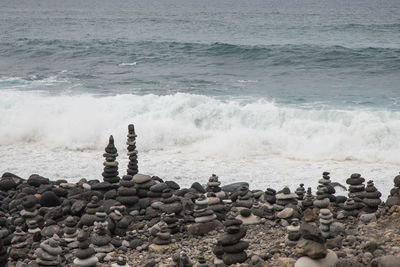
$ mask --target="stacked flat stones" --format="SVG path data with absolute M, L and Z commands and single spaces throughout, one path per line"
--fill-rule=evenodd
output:
M 380 198 L 382 194 L 378 191 L 374 184 L 372 180 L 371 180 L 367 182 L 367 186 L 366 186 L 364 195 L 363 196 L 363 202 L 365 206 L 364 210 L 369 213 L 372 213 L 377 211 L 378 207 L 381 202 Z
M 11 241 L 11 248 L 9 248 L 9 257 L 14 260 L 19 260 L 27 258 L 28 256 L 29 249 L 27 240 L 27 236 L 25 232 L 18 226 L 14 232 Z
M 306 193 L 303 182 L 302 184 L 300 184 L 298 188 L 297 188 L 295 192 L 297 195 L 298 200 L 303 200 L 305 195 L 305 191 Z
M 127 146 L 128 153 L 127 154 L 129 158 L 129 162 L 127 170 L 127 174 L 133 176 L 138 173 L 138 160 L 136 146 L 136 139 L 137 135 L 136 135 L 134 126 L 135 125 L 132 124 L 128 125 Z
M 305 197 L 302 201 L 301 203 L 302 205 L 303 210 L 308 209 L 306 208 L 311 208 L 313 207 L 314 195 L 313 197 L 311 187 L 308 187 Z
M 99 202 L 98 198 L 97 196 L 93 196 L 91 199 L 91 200 L 87 205 L 85 209 L 85 214 L 82 216 L 78 225 L 80 227 L 85 226 L 83 225 L 89 226 L 93 226 L 95 221 L 98 219 L 96 215 L 96 212 L 101 211 L 103 211 L 103 209 L 98 202 Z
M 394 186 L 391 190 L 387 200 L 386 203 L 389 207 L 391 207 L 395 205 L 400 205 L 400 175 L 397 175 L 394 179 Z
M 121 181 L 120 180 L 120 185 L 118 189 L 117 194 L 116 200 L 122 204 L 129 208 L 130 207 L 134 206 L 139 200 L 138 196 L 136 195 L 136 191 L 135 184 L 133 180 L 131 175 L 124 175 Z
M 136 193 L 139 198 L 147 198 L 151 187 L 157 183 L 152 179 L 152 177 L 151 176 L 137 173 L 139 174 L 137 174 L 133 176 L 133 180 L 135 184 L 137 191 Z
M 68 247 L 71 248 L 77 248 L 78 246 L 77 238 L 78 234 L 77 227 L 76 228 L 77 223 L 72 216 L 68 216 L 65 221 L 65 225 L 63 229 L 63 233 L 64 233 L 63 237 L 64 241 L 68 243 Z
M 285 240 L 285 243 L 290 246 L 295 246 L 300 238 L 299 228 L 300 229 L 299 219 L 295 218 L 294 218 L 289 226 L 286 227 L 288 233 Z
M 290 189 L 288 187 L 284 187 L 284 188 L 281 193 L 276 194 L 276 202 L 274 205 L 274 209 L 277 211 L 281 211 L 287 206 L 291 204 L 296 205 L 297 205 L 298 202 L 296 193 L 291 193 Z
M 209 179 L 208 183 L 207 184 L 206 191 L 209 192 L 213 193 L 218 197 L 222 199 L 226 197 L 225 192 L 223 192 L 220 186 L 221 182 L 219 182 L 218 177 L 217 175 L 213 174 L 212 175 Z
M 114 250 L 114 246 L 109 242 L 111 242 L 111 238 L 108 234 L 104 224 L 102 223 L 96 223 L 94 230 L 91 236 L 91 247 L 93 247 L 96 253 L 108 253 L 113 251 Z
M 225 233 L 221 235 L 220 239 L 218 240 L 217 247 L 219 246 L 223 253 L 222 258 L 223 262 L 227 265 L 246 262 L 247 258 L 247 253 L 244 251 L 248 248 L 249 244 L 248 242 L 241 240 L 246 234 L 246 229 L 242 227 L 242 221 L 229 217 L 224 223 L 225 227 Z
M 43 241 L 40 245 L 40 246 L 35 252 L 37 256 L 37 257 L 36 261 L 38 265 L 43 266 L 61 266 L 62 261 L 61 257 L 62 253 L 62 249 L 59 245 L 59 239 L 57 236 L 53 236 L 53 237 L 47 240 Z
M 153 239 L 153 243 L 157 245 L 163 246 L 168 245 L 172 243 L 171 234 L 168 229 L 168 225 L 165 222 L 160 225 L 160 231 L 155 235 L 157 236 Z
M 275 204 L 276 200 L 276 190 L 275 190 L 271 188 L 267 188 L 265 192 L 264 193 L 264 200 L 270 204 L 272 205 Z
M 323 209 L 328 207 L 330 203 L 330 199 L 329 198 L 330 194 L 328 194 L 328 191 L 326 187 L 324 186 L 318 186 L 317 192 L 316 195 L 317 195 L 315 200 L 313 202 L 313 206 L 320 209 Z
M 208 206 L 209 200 L 203 195 L 196 199 L 195 202 L 195 208 L 193 214 L 196 223 L 205 223 L 210 222 L 216 220 L 217 216 L 215 215 L 213 210 L 211 210 Z
M 319 218 L 320 224 L 319 228 L 321 231 L 323 237 L 325 238 L 329 238 L 330 236 L 330 225 L 332 224 L 333 220 L 333 215 L 329 209 L 321 209 L 319 214 Z
M 102 173 L 103 179 L 105 182 L 114 183 L 118 183 L 120 180 L 118 169 L 118 162 L 116 161 L 117 155 L 118 157 L 117 149 L 114 144 L 114 139 L 112 135 L 111 135 L 109 139 L 109 143 L 105 149 L 105 153 L 103 155 L 104 159 L 105 157 L 105 162 L 102 164 L 106 167 L 104 167 L 104 172 Z
M 98 259 L 95 255 L 95 251 L 93 247 L 90 247 L 89 234 L 85 228 L 84 230 L 79 233 L 77 239 L 79 242 L 79 247 L 75 254 L 76 257 L 73 262 L 76 266 L 81 266 L 85 267 L 94 266 L 98 263 Z
M 336 191 L 335 190 L 333 186 L 331 185 L 330 174 L 329 172 L 323 172 L 322 177 L 323 178 L 318 181 L 320 185 L 326 188 L 326 196 L 329 198 L 330 202 L 335 202 L 336 198 L 334 195 Z
M 365 186 L 363 183 L 365 182 L 365 180 L 360 174 L 356 173 L 353 173 L 346 181 L 347 184 L 349 184 L 349 195 L 348 193 L 349 198 L 363 198 Z
M 250 208 L 252 207 L 254 202 L 254 198 L 253 193 L 249 190 L 248 186 L 241 186 L 239 192 L 238 191 L 238 196 L 236 201 L 235 206 L 240 207 Z

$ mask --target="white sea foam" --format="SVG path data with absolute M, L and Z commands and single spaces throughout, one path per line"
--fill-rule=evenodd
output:
M 137 62 L 129 62 L 131 63 L 127 62 L 129 63 L 121 63 L 117 66 L 136 66 L 137 64 Z
M 228 180 L 247 180 L 259 183 L 269 182 L 284 183 L 281 179 L 296 176 L 293 171 L 300 172 L 296 177 L 309 179 L 324 170 L 339 170 L 341 181 L 353 171 L 363 171 L 382 179 L 396 174 L 400 159 L 400 112 L 381 110 L 339 110 L 335 109 L 315 110 L 281 106 L 265 100 L 242 104 L 238 101 L 222 101 L 206 96 L 183 94 L 161 96 L 151 95 L 123 95 L 96 97 L 91 95 L 51 96 L 34 92 L 0 91 L 0 170 L 13 171 L 27 175 L 33 172 L 46 173 L 50 176 L 76 178 L 82 176 L 98 178 L 101 172 L 101 152 L 106 144 L 108 135 L 113 134 L 118 148 L 124 151 L 128 123 L 134 123 L 138 136 L 137 144 L 141 159 L 142 169 L 168 177 L 197 177 L 217 172 Z

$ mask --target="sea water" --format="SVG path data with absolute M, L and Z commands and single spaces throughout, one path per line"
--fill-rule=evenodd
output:
M 400 169 L 400 1 L 287 0 L 211 1 L 207 0 L 135 1 L 110 0 L 90 1 L 29 0 L 25 1 L 1 1 L 0 10 L 0 172 L 9 171 L 26 178 L 34 172 L 53 179 L 78 180 L 82 177 L 101 180 L 103 153 L 109 135 L 113 134 L 119 151 L 120 173 L 124 175 L 127 163 L 126 144 L 127 125 L 134 122 L 136 129 L 140 172 L 175 180 L 186 187 L 195 181 L 205 183 L 212 173 L 219 175 L 222 182 L 249 181 L 252 189 L 279 188 L 287 184 L 294 190 L 301 181 L 314 188 L 323 171 L 330 171 L 332 180 L 343 183 L 351 173 L 359 172 L 367 179 L 373 179 L 378 189 L 386 195 Z

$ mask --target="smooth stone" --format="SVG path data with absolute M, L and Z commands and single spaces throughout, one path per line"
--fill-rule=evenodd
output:
M 296 249 L 296 252 L 297 256 L 307 256 L 313 259 L 319 259 L 324 258 L 327 254 L 327 250 L 325 244 L 323 244 L 316 242 L 312 240 L 304 239 L 304 235 L 298 242 Z
M 297 199 L 297 194 L 293 193 L 288 194 L 280 193 L 278 194 L 276 194 L 275 197 L 277 200 L 284 200 Z
M 150 191 L 155 192 L 162 192 L 163 190 L 168 188 L 168 185 L 165 183 L 160 183 L 156 184 L 150 187 Z
M 221 222 L 217 220 L 214 220 L 209 222 L 203 223 L 196 223 L 188 225 L 187 230 L 189 235 L 201 235 L 209 232 L 215 230 L 222 228 L 223 226 Z
M 312 240 L 319 243 L 324 243 L 325 240 L 322 236 L 320 230 L 316 227 L 310 224 L 301 224 L 300 228 L 299 232 L 300 231 L 301 236 L 305 239 Z
M 95 252 L 94 248 L 90 247 L 89 248 L 79 249 L 78 250 L 75 254 L 76 257 L 80 259 L 85 259 L 89 258 L 95 254 Z
M 318 208 L 325 208 L 329 206 L 330 202 L 329 198 L 325 198 L 321 200 L 316 199 L 318 200 L 314 200 L 313 205 Z
M 304 256 L 299 258 L 296 262 L 294 266 L 295 267 L 335 267 L 338 261 L 338 258 L 335 252 L 328 250 L 327 256 L 321 259 L 312 259 L 309 257 Z
M 28 184 L 35 187 L 38 187 L 43 184 L 49 184 L 50 182 L 50 180 L 41 176 L 36 174 L 33 174 L 28 178 L 27 183 Z
M 244 186 L 249 187 L 249 184 L 246 182 L 236 182 L 238 183 L 234 183 L 222 186 L 221 189 L 226 192 L 231 192 L 229 193 L 236 191 L 242 187 Z
M 400 266 L 400 257 L 391 255 L 386 255 L 388 256 L 383 256 L 376 259 L 377 264 L 379 264 L 376 266 L 383 267 L 396 267 Z
M 137 173 L 139 174 L 135 174 L 132 179 L 135 183 L 139 184 L 143 184 L 146 183 L 151 180 L 151 176 L 142 174 Z
M 238 253 L 243 251 L 249 247 L 249 243 L 245 241 L 240 241 L 234 245 L 222 246 L 223 251 L 227 253 Z
M 241 238 L 243 238 L 246 234 L 246 230 L 245 228 L 241 228 L 239 232 L 235 234 L 231 234 L 225 233 L 221 235 L 219 242 L 220 242 L 222 246 L 231 245 L 233 245 L 239 242 Z
M 198 223 L 202 223 L 211 221 L 216 219 L 218 217 L 214 214 L 212 214 L 212 215 L 200 217 L 195 218 L 195 222 Z
M 206 193 L 206 191 L 202 185 L 200 183 L 196 182 L 192 184 L 191 187 L 192 188 L 194 189 L 198 192 L 204 194 Z
M 261 218 L 252 214 L 251 215 L 247 217 L 243 217 L 242 215 L 239 215 L 235 218 L 241 220 L 243 223 L 243 225 L 248 225 L 259 224 L 261 222 Z
M 180 188 L 180 187 L 176 182 L 172 181 L 165 181 L 165 185 L 166 183 L 170 189 L 171 188 L 173 190 L 179 190 Z
M 232 254 L 230 253 L 224 253 L 223 257 L 222 258 L 224 263 L 229 266 L 230 265 L 238 263 L 242 263 L 246 261 L 247 260 L 247 256 L 246 252 L 241 252 L 239 253 Z
M 375 213 L 370 213 L 368 214 L 363 214 L 360 216 L 360 220 L 364 223 L 367 224 L 372 221 L 375 221 L 376 220 L 376 216 Z
M 292 208 L 284 208 L 283 210 L 277 213 L 277 217 L 282 219 L 286 219 L 292 217 L 294 213 L 294 209 Z
M 61 203 L 59 197 L 52 191 L 47 191 L 43 193 L 40 198 L 40 205 L 43 207 L 52 207 L 59 206 Z
M 97 265 L 98 259 L 98 258 L 94 256 L 86 259 L 80 259 L 78 258 L 74 259 L 73 263 L 78 266 L 88 267 Z

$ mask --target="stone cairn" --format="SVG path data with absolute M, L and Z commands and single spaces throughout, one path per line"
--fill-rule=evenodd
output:
M 276 203 L 276 190 L 275 190 L 271 188 L 267 188 L 265 192 L 264 193 L 264 200 L 270 204 L 272 205 Z
M 37 256 L 36 262 L 41 266 L 61 266 L 62 261 L 61 257 L 62 253 L 62 249 L 59 245 L 59 237 L 55 235 L 53 237 L 44 241 L 40 244 L 40 246 L 35 252 Z
M 288 187 L 284 187 L 282 191 L 280 193 L 276 194 L 276 202 L 274 205 L 274 209 L 277 211 L 282 211 L 287 206 L 291 204 L 296 205 L 297 205 L 298 202 L 296 193 L 291 193 L 290 189 Z
M 302 182 L 296 190 L 295 193 L 296 193 L 298 197 L 296 198 L 299 200 L 303 200 L 305 195 L 305 191 L 306 193 L 304 186 L 304 185 Z
M 139 174 L 137 174 L 133 176 L 133 180 L 135 184 L 137 191 L 136 193 L 139 198 L 147 198 L 151 187 L 156 184 L 156 181 L 153 180 L 151 176 L 138 173 Z
M 196 223 L 205 223 L 210 222 L 216 219 L 217 218 L 213 211 L 214 210 L 209 209 L 208 206 L 209 200 L 203 195 L 202 194 L 195 202 L 195 208 L 193 214 Z
M 9 257 L 14 260 L 16 261 L 18 260 L 22 260 L 28 257 L 29 248 L 28 245 L 26 233 L 22 231 L 21 227 L 17 226 L 15 231 L 11 240 L 11 246 L 9 252 Z
M 332 185 L 331 183 L 330 176 L 329 177 L 330 173 L 328 172 L 323 172 L 322 177 L 318 182 L 320 185 L 325 187 L 326 189 L 326 197 L 328 197 L 330 201 L 331 202 L 335 202 L 336 198 L 334 195 L 336 192 L 336 191 Z
M 218 177 L 217 175 L 213 174 L 212 175 L 209 179 L 208 183 L 207 184 L 206 191 L 214 194 L 221 199 L 227 198 L 226 197 L 226 193 L 222 191 L 221 187 L 220 186 L 221 182 L 219 182 Z
M 164 222 L 162 222 L 162 223 L 160 226 L 160 231 L 156 233 L 156 237 L 153 239 L 153 243 L 160 246 L 166 246 L 171 244 L 172 242 L 171 234 L 168 229 L 168 225 Z
M 360 174 L 356 173 L 353 173 L 346 181 L 347 184 L 349 184 L 349 195 L 348 193 L 349 198 L 363 198 L 365 186 L 363 183 L 365 182 L 365 180 Z
M 123 175 L 122 180 L 121 179 L 119 188 L 118 188 L 116 200 L 122 204 L 129 208 L 133 207 L 139 200 L 138 196 L 136 195 L 136 191 L 135 184 L 132 179 L 133 177 L 130 175 Z
M 136 140 L 137 134 L 136 136 L 134 125 L 129 123 L 128 128 L 127 143 L 127 148 L 128 152 L 127 154 L 129 158 L 129 162 L 127 170 L 127 174 L 133 176 L 137 174 L 138 172 L 138 160 L 136 146 Z
M 319 215 L 319 220 L 320 224 L 319 228 L 321 231 L 323 237 L 325 238 L 329 238 L 330 236 L 330 225 L 332 224 L 333 220 L 333 216 L 332 212 L 328 209 L 321 209 Z
M 358 215 L 361 211 L 364 206 L 364 205 L 361 199 L 359 198 L 348 198 L 345 202 L 343 207 L 344 213 L 344 218 L 350 216 L 357 217 Z M 342 218 L 342 216 L 339 216 L 339 213 L 338 216 L 338 218 Z
M 77 241 L 78 232 L 77 229 L 77 223 L 73 217 L 72 216 L 68 216 L 65 221 L 65 225 L 63 229 L 63 234 L 64 232 L 63 238 L 66 243 L 67 241 L 68 247 L 68 248 L 72 249 L 77 248 L 79 244 Z
M 28 233 L 30 234 L 34 234 L 40 232 L 41 232 L 41 230 L 38 226 L 38 224 L 36 220 L 28 220 L 27 223 L 28 229 Z
M 241 220 L 243 223 L 243 225 L 247 225 L 258 224 L 261 222 L 261 218 L 253 214 L 251 209 L 244 208 L 240 210 L 240 213 L 237 217 L 236 215 L 236 219 Z
M 96 196 L 92 196 L 91 200 L 87 205 L 85 209 L 85 212 L 81 218 L 78 224 L 78 228 L 79 226 L 80 228 L 85 225 L 88 226 L 93 226 L 95 221 L 98 219 L 96 215 L 96 212 L 101 211 L 103 211 L 103 209 L 98 202 L 99 202 L 98 197 Z
M 179 253 L 175 253 L 172 258 L 173 260 L 173 262 L 172 267 L 192 267 L 193 265 L 189 258 L 185 253 L 181 252 Z
M 374 184 L 372 180 L 371 180 L 367 182 L 367 186 L 366 186 L 364 195 L 363 202 L 365 206 L 364 210 L 368 213 L 372 213 L 376 212 L 381 202 L 380 198 L 382 194 L 378 191 Z
M 103 179 L 104 181 L 112 184 L 114 183 L 118 183 L 120 180 L 118 169 L 118 162 L 116 161 L 117 155 L 118 157 L 117 149 L 114 144 L 114 139 L 112 135 L 109 138 L 109 142 L 106 148 L 105 147 L 105 152 L 103 155 L 104 159 L 105 157 L 105 162 L 103 163 L 104 167 L 104 172 L 102 173 Z
M 286 227 L 288 233 L 286 237 L 285 242 L 288 246 L 295 246 L 300 238 L 300 234 L 299 231 L 300 227 L 299 220 L 298 218 L 294 218 L 289 226 Z
M 324 238 L 320 230 L 316 227 L 310 224 L 302 224 L 300 227 L 300 233 L 301 237 L 297 244 L 296 251 L 296 256 L 301 258 L 296 261 L 295 266 L 315 266 L 334 267 L 338 261 L 337 255 L 332 251 L 327 249 Z
M 242 221 L 233 218 L 230 215 L 224 223 L 225 227 L 225 233 L 221 235 L 217 243 L 217 245 L 214 249 L 214 254 L 218 257 L 216 258 L 222 259 L 223 263 L 229 266 L 230 265 L 238 263 L 244 263 L 247 259 L 247 253 L 244 251 L 248 248 L 249 244 L 248 242 L 241 240 L 246 234 L 246 229 L 242 225 Z
M 328 191 L 326 187 L 324 186 L 318 186 L 317 192 L 316 195 L 317 195 L 315 200 L 313 202 L 313 206 L 320 209 L 324 209 L 328 207 L 330 203 L 330 201 Z
M 88 229 L 87 227 L 84 227 L 82 231 L 78 234 L 77 240 L 79 241 L 79 247 L 77 251 L 75 253 L 76 258 L 72 262 L 77 266 L 81 266 L 85 267 L 94 266 L 98 263 L 98 259 L 95 255 L 96 252 L 93 247 L 90 247 L 90 243 Z
M 171 234 L 175 234 L 179 232 L 180 232 L 179 219 L 177 218 L 175 213 L 169 213 L 165 215 L 163 219 L 166 223 L 168 225 L 168 229 Z
M 391 189 L 390 194 L 387 199 L 386 204 L 390 207 L 397 205 L 400 205 L 400 175 L 397 175 L 394 179 L 394 187 Z
M 217 219 L 221 221 L 225 219 L 226 208 L 224 204 L 222 199 L 214 194 L 210 192 L 206 194 L 209 201 L 208 205 L 209 209 L 213 210 L 215 215 L 217 216 Z
M 312 208 L 313 206 L 314 196 L 312 195 L 312 191 L 311 187 L 308 187 L 305 197 L 302 201 L 301 203 L 303 211 L 304 210 L 306 210 L 308 208 Z
M 161 211 L 170 214 L 168 213 L 173 213 L 178 214 L 182 211 L 183 207 L 179 197 L 175 196 L 173 192 L 170 188 L 165 188 L 162 193 L 162 197 L 161 201 L 163 204 L 159 207 Z
M 248 208 L 250 209 L 253 205 L 254 201 L 254 197 L 252 192 L 250 191 L 248 186 L 241 186 L 239 191 L 238 194 L 235 205 L 237 207 L 241 207 Z
M 94 230 L 91 236 L 91 243 L 93 243 L 89 246 L 93 247 L 96 253 L 107 253 L 111 252 L 115 249 L 114 248 L 113 244 L 111 244 L 111 237 L 107 234 L 106 224 L 101 223 L 96 221 L 95 225 Z
M 25 222 L 29 220 L 36 219 L 39 215 L 39 211 L 38 209 L 40 205 L 39 206 L 38 200 L 35 196 L 31 195 L 28 195 L 23 198 L 22 203 L 23 208 L 20 213 L 21 217 L 23 218 Z

